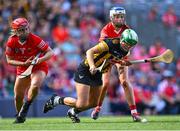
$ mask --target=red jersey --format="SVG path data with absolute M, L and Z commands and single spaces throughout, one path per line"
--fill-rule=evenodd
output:
M 6 55 L 10 56 L 11 57 L 15 60 L 24 62 L 29 58 L 32 56 L 36 56 L 39 52 L 43 52 L 47 50 L 49 46 L 48 45 L 48 44 L 41 39 L 41 38 L 34 34 L 30 33 L 27 39 L 23 45 L 20 41 L 19 43 L 19 37 L 15 35 L 10 37 L 9 38 L 6 44 Z M 25 71 L 28 67 L 24 66 L 17 66 L 17 75 L 18 75 Z M 41 64 L 35 65 L 33 69 L 35 68 L 36 70 L 41 67 L 46 68 L 47 71 L 47 64 L 46 62 L 42 62 Z M 48 72 L 46 71 L 45 71 L 46 73 Z
M 130 28 L 126 25 L 120 26 L 122 27 L 118 30 L 120 31 L 116 31 L 114 26 L 113 26 L 112 22 L 109 22 L 108 24 L 104 26 L 104 27 L 101 31 L 99 41 L 101 41 L 105 39 L 106 38 L 115 38 L 120 37 L 122 33 L 125 29 L 129 29 Z

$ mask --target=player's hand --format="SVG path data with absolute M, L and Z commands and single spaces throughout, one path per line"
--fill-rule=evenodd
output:
M 131 61 L 125 60 L 110 60 L 110 63 L 113 64 L 117 64 L 117 63 L 121 65 L 122 66 L 128 66 L 133 65 L 129 62 Z
M 96 67 L 95 66 L 91 66 L 89 70 L 92 75 L 94 75 L 97 71 Z
M 122 64 L 120 65 L 124 66 L 128 66 L 133 65 L 129 62 L 131 61 L 126 60 L 122 60 Z
M 41 63 L 41 58 L 38 58 L 31 64 L 36 65 Z
M 24 66 L 28 66 L 31 65 L 32 61 L 34 57 L 35 56 L 31 56 L 31 57 L 27 59 L 24 63 Z

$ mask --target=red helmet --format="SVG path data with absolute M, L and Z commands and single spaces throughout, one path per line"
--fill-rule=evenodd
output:
M 13 29 L 17 29 L 23 27 L 25 27 L 29 26 L 29 21 L 28 23 L 27 19 L 23 18 L 18 18 L 14 20 L 11 24 L 11 28 Z

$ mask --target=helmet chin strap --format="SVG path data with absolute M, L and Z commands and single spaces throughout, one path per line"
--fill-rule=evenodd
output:
M 122 23 L 118 22 L 120 23 L 112 21 L 113 25 L 117 28 L 119 28 L 123 26 L 125 24 L 123 23 Z
M 128 49 L 123 46 L 121 46 L 122 49 L 127 52 L 130 50 Z
M 21 36 L 20 38 L 19 36 L 19 40 L 22 44 L 23 43 L 27 40 L 27 36 Z
M 125 43 L 121 43 L 122 41 L 120 42 L 121 44 L 120 45 L 123 50 L 127 52 L 129 51 L 131 47 L 128 47 Z
M 119 28 L 124 24 L 115 24 L 114 23 L 115 27 Z

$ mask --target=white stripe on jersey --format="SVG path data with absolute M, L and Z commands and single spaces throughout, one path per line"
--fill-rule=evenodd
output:
M 46 46 L 46 43 L 42 40 L 38 46 L 41 50 L 42 49 Z

